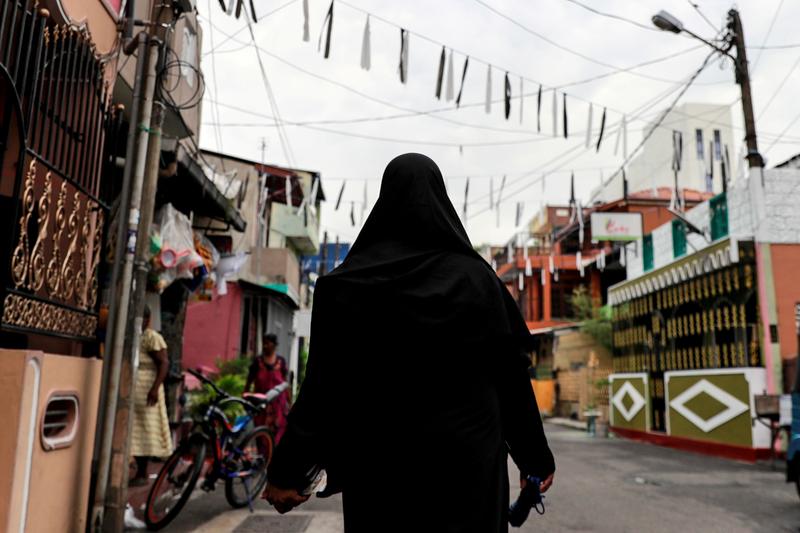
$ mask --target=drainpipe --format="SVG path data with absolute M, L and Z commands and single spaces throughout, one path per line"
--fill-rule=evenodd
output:
M 134 99 L 131 117 L 125 172 L 130 182 L 129 207 L 126 212 L 121 209 L 118 214 L 117 253 L 113 270 L 118 273 L 119 295 L 110 311 L 107 364 L 109 367 L 105 409 L 101 432 L 96 487 L 91 526 L 93 531 L 101 531 L 104 519 L 104 507 L 108 485 L 114 429 L 120 383 L 125 335 L 130 300 L 137 227 L 139 219 L 148 132 L 147 126 L 150 122 L 155 84 L 155 68 L 158 50 L 145 32 L 136 37 L 138 53 L 136 77 L 134 85 Z M 120 208 L 126 204 L 121 201 Z M 125 254 L 119 253 L 121 247 Z

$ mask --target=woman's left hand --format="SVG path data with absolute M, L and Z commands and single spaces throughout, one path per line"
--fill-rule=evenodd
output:
M 158 400 L 158 388 L 151 388 L 147 396 L 147 405 L 150 406 L 154 406 L 157 404 Z
M 300 495 L 296 489 L 284 489 L 268 484 L 261 498 L 265 499 L 274 506 L 277 511 L 282 514 L 289 512 L 295 507 L 303 503 L 309 499 L 309 496 Z

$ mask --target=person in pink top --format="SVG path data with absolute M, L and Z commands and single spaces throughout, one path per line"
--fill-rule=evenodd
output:
M 249 370 L 244 392 L 264 393 L 288 380 L 288 367 L 285 359 L 276 352 L 278 343 L 276 334 L 269 333 L 263 336 L 263 350 L 261 355 L 255 357 Z M 276 445 L 284 434 L 287 422 L 287 415 L 289 408 L 289 389 L 287 389 L 269 404 L 266 410 L 254 419 L 255 424 L 266 426 L 272 434 Z

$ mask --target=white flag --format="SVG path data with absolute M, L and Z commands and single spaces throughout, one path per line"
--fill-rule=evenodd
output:
M 557 115 L 558 111 L 557 102 L 557 94 L 555 89 L 553 89 L 552 110 L 553 137 L 558 137 L 558 126 Z
M 485 111 L 487 114 L 491 112 L 492 96 L 492 70 L 491 65 L 488 65 L 487 70 L 486 86 L 485 105 Z
M 532 276 L 532 266 L 531 262 L 530 257 L 526 255 L 525 270 L 525 275 L 529 277 Z
M 448 102 L 454 100 L 454 75 L 453 68 L 454 70 L 453 61 L 454 61 L 453 54 L 453 50 L 451 49 L 449 54 L 449 58 L 447 68 L 446 81 L 445 98 Z
M 361 68 L 365 70 L 369 71 L 371 67 L 371 36 L 369 15 L 367 15 L 362 39 L 361 60 Z
M 309 9 L 308 0 L 303 0 L 303 14 L 304 18 L 303 31 L 303 41 L 307 42 L 310 40 L 309 23 Z M 231 7 L 233 4 L 233 0 L 231 2 Z
M 588 113 L 588 121 L 586 135 L 586 141 L 585 146 L 587 149 L 590 147 L 592 139 L 592 131 L 593 111 L 593 107 L 590 102 Z

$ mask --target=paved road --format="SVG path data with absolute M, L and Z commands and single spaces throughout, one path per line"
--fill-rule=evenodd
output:
M 793 485 L 785 484 L 782 470 L 773 471 L 766 465 L 751 465 L 617 439 L 592 439 L 581 432 L 547 424 L 547 430 L 558 466 L 556 482 L 546 498 L 547 511 L 544 516 L 532 515 L 525 527 L 515 531 L 575 532 L 580 531 L 615 532 L 725 532 L 800 532 L 800 501 Z M 341 501 L 337 497 L 326 500 L 313 499 L 296 511 L 286 516 L 278 516 L 260 501 L 253 516 L 246 511 L 229 511 L 222 494 L 218 493 L 194 498 L 168 531 L 185 532 L 257 531 L 264 533 L 341 533 Z M 512 479 L 517 476 L 511 466 Z

